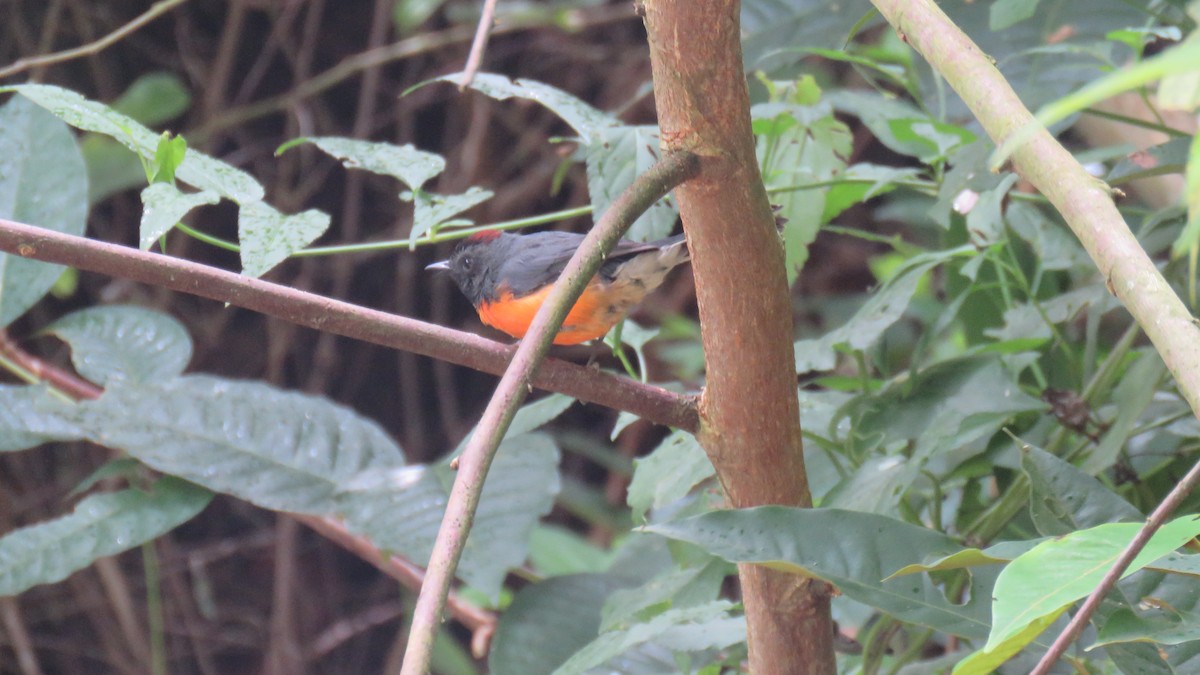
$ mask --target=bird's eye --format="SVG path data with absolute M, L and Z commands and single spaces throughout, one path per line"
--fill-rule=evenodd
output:
M 465 269 L 470 269 L 473 263 L 473 259 L 469 256 L 464 256 L 460 262 L 461 266 Z

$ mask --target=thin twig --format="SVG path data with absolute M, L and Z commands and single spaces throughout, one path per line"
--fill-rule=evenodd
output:
M 485 0 L 479 22 L 475 33 L 466 64 L 459 83 L 460 90 L 464 90 L 470 85 L 482 62 L 483 55 L 486 49 L 495 15 L 496 0 Z
M 637 178 L 606 211 L 569 261 L 538 312 L 502 378 L 460 460 L 459 468 L 427 568 L 427 576 L 416 605 L 401 675 L 424 675 L 429 672 L 434 642 L 451 582 L 472 524 L 488 469 L 516 411 L 529 389 L 533 376 L 569 310 L 602 263 L 606 255 L 638 216 L 675 187 L 699 172 L 699 158 L 689 152 L 668 153 L 648 171 Z
M 1079 635 L 1104 598 L 1120 579 L 1124 572 L 1166 520 L 1200 482 L 1200 462 L 1197 462 L 1180 483 L 1176 485 L 1150 516 L 1145 524 L 1118 558 L 1111 568 L 1041 659 L 1030 675 L 1046 675 L 1070 645 Z
M 513 347 L 467 333 L 363 307 L 184 260 L 61 233 L 0 218 L 0 251 L 166 288 L 243 307 L 296 324 L 392 348 L 409 351 L 493 374 L 504 373 L 513 353 Z M 650 421 L 694 432 L 700 424 L 694 398 L 559 360 L 548 359 L 539 367 L 531 385 L 618 410 L 631 412 Z
M 153 5 L 145 12 L 119 28 L 99 39 L 88 44 L 55 53 L 19 59 L 10 65 L 0 70 L 0 78 L 8 77 L 34 67 L 60 63 L 86 56 L 94 55 L 121 40 L 151 21 L 186 1 L 187 0 L 162 0 Z

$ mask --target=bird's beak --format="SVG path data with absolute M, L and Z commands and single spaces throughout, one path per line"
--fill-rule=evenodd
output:
M 436 262 L 427 266 L 424 270 L 431 271 L 447 271 L 450 269 L 449 260 L 445 260 Z

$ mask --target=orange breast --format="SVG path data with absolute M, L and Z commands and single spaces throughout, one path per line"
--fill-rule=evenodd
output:
M 593 281 L 587 288 L 568 314 L 561 329 L 553 341 L 556 345 L 574 345 L 602 337 L 635 305 L 644 297 L 645 292 L 632 284 L 606 283 Z M 502 292 L 498 299 L 490 303 L 482 303 L 476 310 L 484 323 L 517 338 L 524 337 L 536 313 L 549 293 L 550 285 L 532 294 L 516 298 L 509 292 Z

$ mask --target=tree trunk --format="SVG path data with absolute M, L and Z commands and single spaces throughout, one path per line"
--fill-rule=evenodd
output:
M 711 459 L 731 506 L 741 508 L 771 504 L 811 507 L 803 458 L 792 340 L 792 317 L 782 249 L 756 160 L 740 46 L 739 3 L 735 0 L 647 0 L 644 5 L 659 121 L 665 149 L 690 151 L 701 157 L 701 174 L 675 190 L 691 249 L 707 369 L 706 389 L 701 401 L 701 429 L 697 436 Z M 748 627 L 751 673 L 822 674 L 835 672 L 827 585 L 799 576 L 749 564 L 739 569 Z

